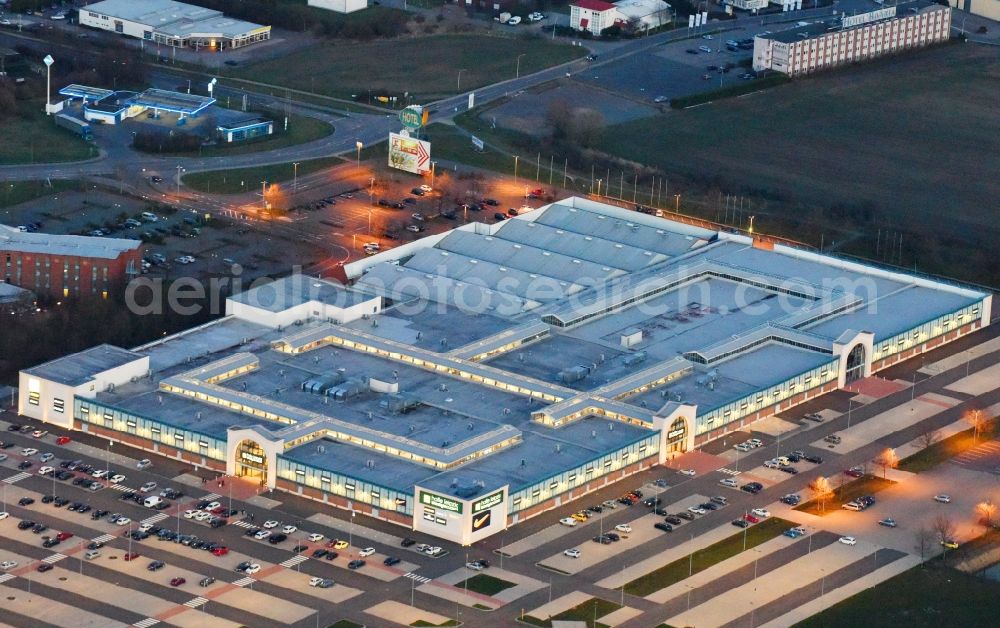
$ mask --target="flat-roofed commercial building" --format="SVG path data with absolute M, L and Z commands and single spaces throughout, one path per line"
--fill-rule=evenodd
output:
M 950 35 L 951 8 L 922 0 L 916 0 L 855 16 L 844 15 L 833 20 L 817 22 L 766 35 L 756 35 L 754 42 L 753 67 L 755 71 L 772 70 L 791 76 L 807 74 L 842 65 L 880 57 L 947 41 Z
M 296 275 L 230 297 L 225 318 L 129 351 L 103 347 L 21 371 L 19 413 L 69 429 L 81 430 L 338 507 L 357 511 L 463 544 L 472 543 L 755 422 L 870 376 L 875 372 L 981 328 L 990 322 L 991 294 L 965 287 L 858 263 L 771 241 L 676 222 L 580 198 L 568 198 L 496 224 L 471 223 L 346 265 L 350 287 Z
M 117 287 L 123 287 L 126 281 L 140 273 L 141 241 L 127 239 L 23 232 L 0 224 L 0 280 L 34 292 L 38 295 L 62 298 L 96 295 L 106 297 Z
M 169 0 L 105 0 L 79 8 L 79 23 L 84 26 L 105 30 L 167 46 L 215 50 L 221 50 L 244 47 L 253 43 L 270 39 L 271 27 L 226 17 L 219 11 Z

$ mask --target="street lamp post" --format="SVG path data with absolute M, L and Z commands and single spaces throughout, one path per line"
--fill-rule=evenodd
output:
M 675 199 L 675 213 L 679 213 L 679 200 L 681 196 L 680 194 L 676 194 L 674 195 Z
M 519 78 L 519 69 L 521 57 L 525 56 L 526 53 L 522 53 L 517 56 L 516 67 L 516 74 L 515 78 Z
M 176 179 L 176 192 L 179 197 L 180 194 L 180 188 L 181 174 L 184 170 L 183 166 L 177 165 L 176 168 L 177 172 Z
M 459 71 L 458 69 L 457 82 L 457 87 L 456 91 L 460 93 L 461 92 L 460 85 L 462 73 L 467 70 L 465 69 L 460 69 Z
M 301 162 L 293 162 L 293 194 L 297 192 L 297 169 Z
M 47 88 L 46 111 L 46 115 L 51 115 L 51 66 L 54 62 L 52 55 L 46 55 L 43 60 L 44 64 L 46 65 L 47 75 Z
M 267 210 L 266 192 L 267 182 L 266 180 L 261 181 L 262 189 L 262 205 L 264 210 Z
M 356 141 L 357 157 L 357 166 L 360 167 L 360 153 L 363 147 L 363 142 L 359 140 Z
M 431 188 L 433 189 L 435 184 L 436 168 L 436 161 L 431 161 Z

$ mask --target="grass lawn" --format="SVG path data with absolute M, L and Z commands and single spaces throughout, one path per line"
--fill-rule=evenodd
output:
M 684 557 L 662 567 L 626 584 L 625 591 L 631 595 L 645 596 L 683 580 L 692 575 L 776 537 L 796 525 L 792 522 L 774 517 L 752 526 L 714 544 L 695 552 L 692 557 Z
M 182 180 L 185 185 L 195 190 L 211 193 L 228 194 L 239 193 L 260 188 L 261 181 L 280 183 L 293 180 L 294 168 L 292 162 L 279 164 L 228 170 L 222 170 L 193 173 L 183 176 Z M 298 175 L 303 176 L 307 174 L 345 163 L 343 159 L 336 156 L 299 162 Z
M 45 181 L 38 180 L 12 181 L 0 183 L 0 207 L 8 207 L 41 197 L 47 196 L 65 191 L 80 190 L 80 181 L 54 179 L 49 186 Z
M 902 254 L 892 255 L 882 245 L 878 256 L 902 266 L 993 284 L 1000 282 L 1000 267 L 993 245 L 1000 236 L 1000 223 L 995 218 L 996 199 L 1000 196 L 1000 134 L 987 131 L 997 126 L 996 86 L 1000 73 L 1000 57 L 994 47 L 955 43 L 811 76 L 761 93 L 609 127 L 600 147 L 611 154 L 660 169 L 675 179 L 687 179 L 714 196 L 706 211 L 715 216 L 720 193 L 751 195 L 758 228 L 816 243 L 849 240 L 847 252 L 875 257 L 880 238 L 884 245 L 886 229 L 903 234 Z
M 585 49 L 561 43 L 553 43 L 543 38 L 517 38 L 481 35 L 446 35 L 386 40 L 353 44 L 325 43 L 276 59 L 254 64 L 233 72 L 238 77 L 333 96 L 348 98 L 355 94 L 393 94 L 402 96 L 405 91 L 418 100 L 459 92 L 458 76 L 461 69 L 461 92 L 516 76 L 519 55 L 521 75 L 527 74 L 583 56 Z
M 78 161 L 93 157 L 92 146 L 77 135 L 56 125 L 53 120 L 44 114 L 44 102 L 40 100 L 20 101 L 18 115 L 6 118 L 0 121 L 0 126 L 3 130 L 4 141 L 0 143 L 0 165 Z
M 447 627 L 460 626 L 462 622 L 452 619 L 451 619 L 439 624 L 435 624 L 428 621 L 422 620 L 418 620 L 410 624 L 410 626 L 419 627 Z
M 898 469 L 914 473 L 926 471 L 982 442 L 989 440 L 996 435 L 996 426 L 991 423 L 975 438 L 972 429 L 960 432 L 933 444 L 929 447 L 900 461 Z
M 490 596 L 509 588 L 516 586 L 515 583 L 504 580 L 485 574 L 477 574 L 455 585 L 456 588 L 462 589 Z
M 867 475 L 845 483 L 841 486 L 837 486 L 831 482 L 834 493 L 833 497 L 823 506 L 815 500 L 811 500 L 798 505 L 793 509 L 821 516 L 839 510 L 842 505 L 864 495 L 870 495 L 894 485 L 896 482 L 871 475 Z
M 544 619 L 536 618 L 526 614 L 523 618 L 523 622 L 546 627 L 552 626 L 552 621 L 576 621 L 585 622 L 588 628 L 595 628 L 606 624 L 593 621 L 620 609 L 621 605 L 599 598 L 592 598 L 580 604 L 549 618 Z
M 867 589 L 798 624 L 802 628 L 823 628 L 833 626 L 863 626 L 867 628 L 895 628 L 901 626 L 912 628 L 939 628 L 943 626 L 983 626 L 992 622 L 988 618 L 1000 615 L 1000 583 L 934 564 L 913 568 L 871 589 Z

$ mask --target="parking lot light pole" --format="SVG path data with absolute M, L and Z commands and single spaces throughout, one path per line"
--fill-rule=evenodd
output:
M 293 162 L 293 194 L 297 193 L 297 170 L 300 162 Z
M 363 142 L 359 140 L 356 141 L 357 157 L 357 166 L 360 167 L 360 153 L 363 147 Z
M 467 69 L 460 69 L 458 70 L 457 81 L 457 87 L 456 91 L 460 93 L 461 92 L 460 85 L 461 78 L 462 74 Z
M 516 74 L 515 78 L 519 78 L 519 73 L 520 61 L 522 57 L 526 55 L 526 53 L 522 53 L 517 56 L 516 67 Z
M 181 174 L 184 170 L 183 166 L 177 165 L 176 168 L 177 172 L 176 179 L 176 193 L 179 197 L 180 193 Z

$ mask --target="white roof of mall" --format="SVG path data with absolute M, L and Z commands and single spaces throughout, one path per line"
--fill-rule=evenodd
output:
M 181 37 L 192 35 L 204 35 L 219 34 L 225 36 L 236 37 L 257 29 L 262 25 L 226 17 L 220 11 L 169 0 L 104 0 L 82 8 L 81 10 L 98 13 L 149 26 L 158 31 L 170 35 Z
M 88 257 L 116 260 L 123 252 L 135 249 L 141 245 L 141 241 L 128 239 L 22 232 L 15 228 L 0 224 L 0 251 L 13 251 L 28 253 Z

